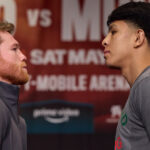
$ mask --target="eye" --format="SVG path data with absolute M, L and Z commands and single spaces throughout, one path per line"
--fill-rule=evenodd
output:
M 111 33 L 113 36 L 117 31 L 116 30 L 112 30 Z
M 16 51 L 17 49 L 17 47 L 12 48 L 13 51 Z

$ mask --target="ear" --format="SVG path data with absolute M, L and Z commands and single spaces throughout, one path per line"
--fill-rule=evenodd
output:
M 135 48 L 140 47 L 144 42 L 145 38 L 145 34 L 143 30 L 142 29 L 138 29 L 136 32 L 135 36 L 134 47 Z

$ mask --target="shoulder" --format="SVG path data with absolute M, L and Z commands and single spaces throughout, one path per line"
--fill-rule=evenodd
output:
M 130 90 L 130 94 L 134 95 L 135 93 L 136 92 L 140 90 L 142 90 L 148 87 L 150 87 L 150 73 L 148 72 L 146 72 L 144 73 L 137 78 L 134 83 L 131 89 Z
M 135 84 L 131 90 L 130 95 L 130 100 L 131 98 L 130 104 L 136 105 L 140 110 L 140 107 L 144 104 L 146 104 L 150 102 L 150 76 L 148 76 L 146 77 L 141 80 L 136 84 Z
M 7 122 L 9 120 L 9 116 L 10 116 L 8 107 L 7 107 L 5 103 L 0 99 L 0 120 L 5 119 Z
M 24 136 L 26 136 L 27 132 L 27 128 L 25 120 L 20 116 L 19 117 L 19 123 L 21 131 Z
M 134 87 L 134 90 L 140 92 L 141 91 L 145 93 L 145 92 L 149 92 L 150 95 L 150 76 L 148 76 L 144 78 Z
M 10 114 L 9 110 L 3 101 L 0 99 L 0 138 L 3 138 L 6 134 L 9 128 L 10 124 Z
M 132 93 L 133 102 L 134 102 L 140 111 L 141 111 L 142 108 L 146 108 L 147 106 L 149 109 L 150 103 L 150 76 L 146 76 L 148 77 L 143 78 L 136 86 L 133 91 L 135 93 Z
M 19 119 L 21 126 L 22 126 L 26 128 L 26 123 L 24 119 L 24 117 L 23 119 L 20 115 L 19 117 Z

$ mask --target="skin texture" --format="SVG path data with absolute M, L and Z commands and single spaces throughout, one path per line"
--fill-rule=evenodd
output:
M 149 45 L 146 37 L 144 31 L 131 23 L 123 21 L 124 20 L 118 20 L 120 21 L 115 21 L 110 24 L 109 27 L 109 31 L 107 35 L 102 42 L 102 44 L 104 47 L 104 56 L 106 61 L 106 65 L 110 67 L 116 67 L 121 69 L 122 75 L 126 78 L 128 82 L 131 87 L 136 79 L 139 75 L 146 67 L 150 65 L 150 47 Z
M 110 66 L 122 68 L 125 65 L 129 64 L 131 59 L 130 58 L 132 55 L 132 51 L 131 51 L 133 39 L 134 37 L 135 30 L 134 28 L 130 28 L 125 22 L 121 21 L 117 21 L 113 23 L 109 26 L 109 32 L 105 38 L 102 43 L 105 48 L 104 53 L 104 55 L 106 62 L 107 65 Z
M 7 82 L 5 83 L 20 85 L 24 84 L 29 80 L 29 76 L 28 74 L 26 61 L 27 59 L 25 55 L 21 52 L 19 44 L 14 38 L 12 35 L 7 32 L 0 32 L 0 36 L 2 40 L 2 42 L 0 45 L 0 81 Z

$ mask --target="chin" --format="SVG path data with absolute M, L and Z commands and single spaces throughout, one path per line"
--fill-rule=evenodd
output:
M 106 66 L 112 69 L 119 69 L 120 71 L 120 67 L 114 63 L 113 63 L 106 61 Z
M 115 65 L 111 62 L 107 60 L 109 59 L 106 59 L 106 63 L 105 61 L 106 66 L 110 67 Z
M 6 77 L 5 75 L 5 79 L 7 79 L 9 81 L 11 81 L 9 82 L 15 85 L 23 85 L 28 82 L 29 78 L 29 75 L 27 73 L 23 73 L 25 74 L 21 74 L 16 76 L 8 76 Z
M 19 85 L 23 85 L 28 82 L 29 78 L 29 75 L 25 75 L 27 76 L 23 76 L 19 78 L 16 78 L 16 81 L 15 79 L 13 84 Z
M 19 85 L 23 85 L 28 82 L 28 79 L 22 79 L 24 80 L 19 80 L 13 84 Z

